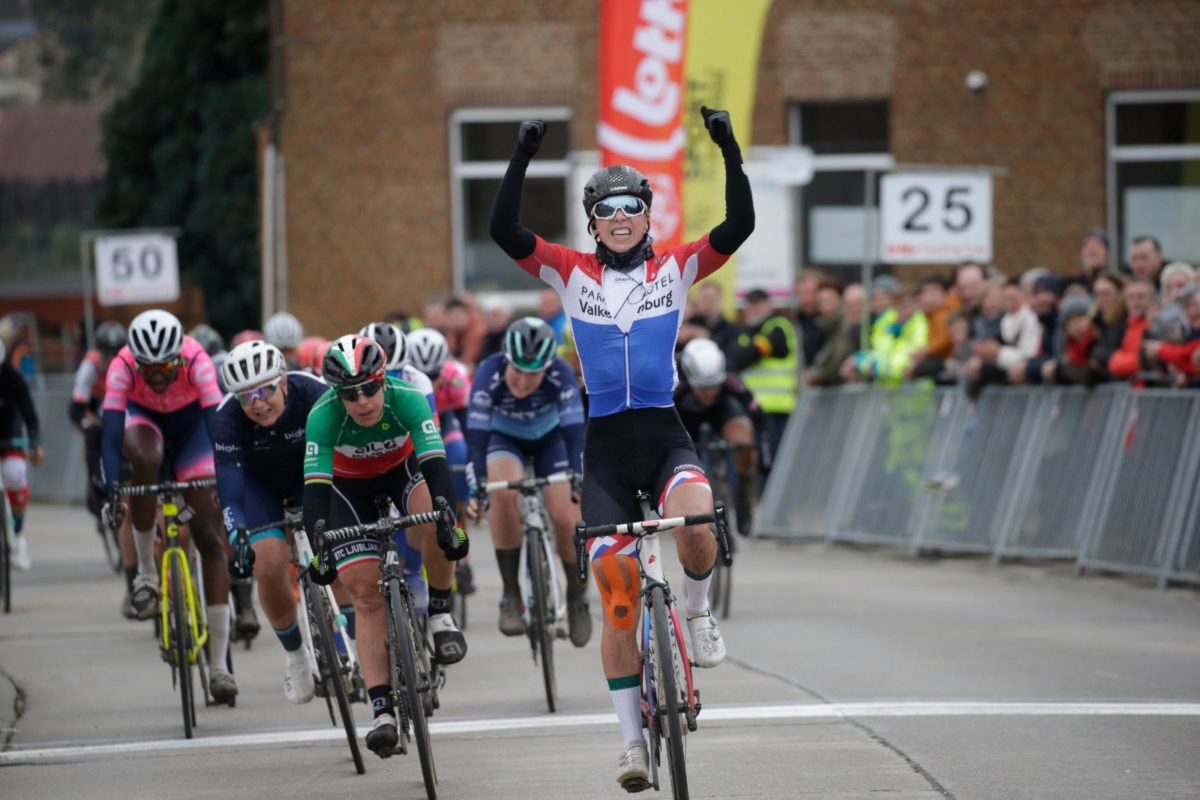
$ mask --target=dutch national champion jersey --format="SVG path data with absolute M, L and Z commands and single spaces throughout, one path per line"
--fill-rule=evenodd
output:
M 533 254 L 516 262 L 530 274 L 545 281 L 558 293 L 571 324 L 589 396 L 589 417 L 607 416 L 631 408 L 672 407 L 675 378 L 674 347 L 682 319 L 687 292 L 694 282 L 707 276 L 724 264 L 729 257 L 712 248 L 707 234 L 694 242 L 669 249 L 627 272 L 603 266 L 595 256 L 550 243 L 537 236 Z
M 361 427 L 349 416 L 335 390 L 327 391 L 312 409 L 307 422 L 306 446 L 304 464 L 305 484 L 317 481 L 329 482 L 334 478 L 367 478 L 383 474 L 401 463 L 414 451 L 420 461 L 436 456 L 445 456 L 445 449 L 426 396 L 408 384 L 395 378 L 386 378 L 382 416 L 372 427 Z

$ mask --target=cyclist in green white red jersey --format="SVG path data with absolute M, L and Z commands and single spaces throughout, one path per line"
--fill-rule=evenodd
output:
M 323 377 L 333 388 L 318 400 L 309 415 L 306 432 L 304 510 L 305 527 L 315 539 L 315 532 L 375 521 L 378 517 L 376 498 L 387 495 L 403 515 L 430 511 L 436 498 L 452 501 L 454 489 L 442 439 L 425 395 L 401 380 L 386 377 L 386 357 L 377 343 L 363 336 L 346 335 L 337 340 L 323 359 Z M 380 551 L 376 539 L 365 537 L 332 543 L 328 548 L 340 581 L 352 595 L 357 620 L 356 635 L 363 672 L 375 718 L 365 744 L 383 758 L 390 756 L 398 740 L 397 725 L 390 695 L 384 599 L 378 588 Z M 466 655 L 466 642 L 449 610 L 453 562 L 467 554 L 469 543 L 462 528 L 442 532 L 436 525 L 409 528 L 410 542 L 422 551 L 429 584 L 429 624 L 436 656 L 444 665 L 458 662 Z

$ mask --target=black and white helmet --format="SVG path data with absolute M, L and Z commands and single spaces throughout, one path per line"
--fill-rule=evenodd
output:
M 386 368 L 390 371 L 399 370 L 408 360 L 408 346 L 407 337 L 399 327 L 391 323 L 385 322 L 373 322 L 361 329 L 360 335 L 374 340 L 383 350 L 388 360 Z
M 137 361 L 146 364 L 159 364 L 169 362 L 180 354 L 183 346 L 184 334 L 180 321 L 171 313 L 156 309 L 143 312 L 133 319 L 130 325 L 128 335 L 128 346 Z
M 106 321 L 98 326 L 94 336 L 97 349 L 102 353 L 115 355 L 127 344 L 128 334 L 125 328 L 121 323 L 113 321 Z
M 296 317 L 287 312 L 279 312 L 269 317 L 264 326 L 264 336 L 269 343 L 281 349 L 292 349 L 298 346 L 304 336 L 304 330 L 302 325 Z
M 430 328 L 421 328 L 407 335 L 409 363 L 432 379 L 436 378 L 440 373 L 442 368 L 450 357 L 449 346 L 444 336 L 439 332 Z
M 240 344 L 229 353 L 221 368 L 222 381 L 227 391 L 236 393 L 256 388 L 272 381 L 286 373 L 286 362 L 282 353 L 278 348 L 264 341 L 255 340 Z
M 584 187 L 582 201 L 585 213 L 590 217 L 596 204 L 606 198 L 618 195 L 632 195 L 641 199 L 649 209 L 653 200 L 653 193 L 648 179 L 636 168 L 624 165 L 614 165 L 597 170 L 589 179 Z
M 691 339 L 683 349 L 680 359 L 683 372 L 688 384 L 697 388 L 711 388 L 719 385 L 725 380 L 725 357 L 719 346 L 710 339 Z

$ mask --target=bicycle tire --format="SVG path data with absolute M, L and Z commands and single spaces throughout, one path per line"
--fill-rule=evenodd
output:
M 168 615 L 169 627 L 168 633 L 171 644 L 172 656 L 177 673 L 178 687 L 181 701 L 185 738 L 192 739 L 195 722 L 194 687 L 188 657 L 191 633 L 183 595 L 182 583 L 172 566 L 167 578 L 171 608 Z M 173 555 L 168 561 L 169 565 L 174 565 L 176 559 Z
M 551 713 L 556 712 L 557 690 L 553 656 L 553 611 L 549 607 L 551 593 L 549 585 L 549 571 L 540 532 L 531 528 L 525 535 L 525 546 L 530 583 L 530 624 L 529 634 L 531 642 L 540 661 L 548 708 Z
M 0 582 L 2 582 L 3 606 L 3 612 L 7 614 L 11 613 L 11 584 L 12 574 L 10 546 L 11 538 L 8 525 L 8 509 L 7 500 L 5 497 L 0 503 Z M 0 488 L 0 494 L 4 494 L 2 488 Z
M 329 689 L 331 684 L 357 774 L 365 774 L 365 769 L 349 699 L 342 677 L 342 663 L 336 648 L 330 623 L 330 613 L 320 588 L 314 583 L 306 571 L 301 579 L 308 614 L 316 626 L 313 637 L 316 641 L 314 649 L 318 664 L 318 680 L 326 683 L 326 699 L 329 703 Z
M 661 720 L 665 716 L 665 726 L 664 733 L 674 800 L 688 800 L 685 752 L 682 727 L 680 721 L 680 695 L 674 661 L 676 650 L 672 647 L 673 631 L 667 612 L 666 600 L 661 586 L 655 586 L 651 589 L 649 601 L 651 606 L 658 695 L 656 712 Z
M 120 573 L 122 565 L 122 557 L 119 545 L 118 532 L 101 522 L 97 522 L 97 528 L 105 554 L 106 561 L 115 573 Z
M 400 673 L 404 686 L 396 712 L 403 715 L 401 736 L 407 735 L 409 724 L 416 744 L 428 800 L 437 800 L 437 779 L 427 718 L 421 698 L 416 665 L 417 656 L 414 647 L 423 646 L 417 632 L 412 629 L 408 598 L 405 594 L 398 579 L 393 578 L 386 584 L 394 646 L 392 657 L 400 661 Z

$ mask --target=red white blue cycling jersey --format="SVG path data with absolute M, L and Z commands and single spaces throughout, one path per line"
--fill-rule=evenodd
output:
M 722 266 L 730 257 L 713 249 L 707 233 L 697 241 L 671 248 L 627 272 L 603 266 L 595 256 L 547 242 L 538 236 L 533 254 L 517 262 L 525 271 L 549 284 L 559 295 L 571 325 L 589 397 L 589 417 L 602 417 L 635 408 L 663 408 L 673 406 L 672 392 L 676 381 L 674 350 L 689 287 Z

